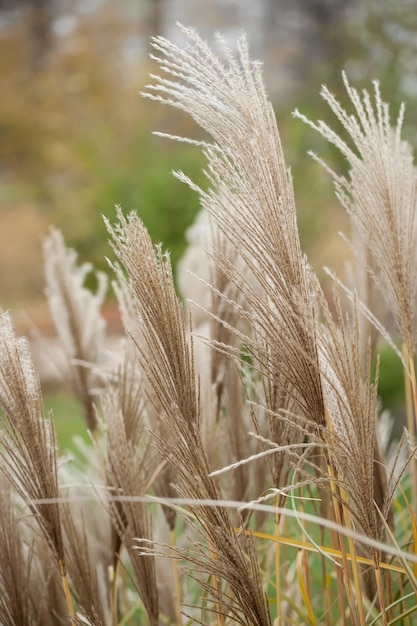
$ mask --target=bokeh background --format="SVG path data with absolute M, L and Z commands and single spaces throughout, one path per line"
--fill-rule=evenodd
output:
M 182 169 L 202 185 L 202 160 L 197 149 L 152 136 L 152 129 L 192 136 L 197 132 L 190 118 L 139 97 L 155 67 L 148 57 L 150 36 L 160 34 L 181 43 L 182 36 L 175 22 L 194 27 L 211 43 L 219 30 L 233 49 L 240 30 L 246 30 L 252 56 L 264 60 L 265 85 L 275 107 L 287 160 L 293 171 L 302 243 L 313 264 L 319 269 L 324 262 L 335 267 L 343 261 L 343 245 L 335 233 L 345 224 L 326 175 L 306 154 L 310 148 L 341 169 L 339 158 L 313 131 L 291 117 L 295 106 L 313 119 L 331 117 L 319 96 L 320 84 L 325 83 L 344 100 L 340 74 L 344 68 L 354 85 L 370 87 L 372 79 L 380 80 L 383 96 L 392 103 L 394 116 L 402 99 L 407 103 L 405 136 L 415 145 L 417 124 L 417 1 L 410 0 L 178 0 L 0 0 L 0 306 L 11 311 L 18 324 L 21 311 L 27 312 L 41 328 L 49 325 L 44 299 L 41 239 L 51 223 L 61 228 L 68 244 L 78 250 L 80 259 L 106 269 L 105 256 L 111 255 L 101 214 L 113 219 L 115 203 L 126 211 L 137 209 L 154 238 L 171 250 L 174 266 L 185 249 L 184 233 L 199 209 L 196 195 L 172 177 L 171 170 Z M 108 315 L 112 315 L 111 297 Z

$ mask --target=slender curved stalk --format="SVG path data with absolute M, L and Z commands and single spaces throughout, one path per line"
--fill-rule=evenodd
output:
M 225 626 L 225 622 L 220 600 L 221 592 L 220 582 L 217 576 L 213 575 L 213 586 L 215 590 L 217 597 L 215 604 L 216 604 L 216 609 L 217 617 L 216 622 L 217 626 Z M 212 559 L 216 559 L 216 556 L 211 546 L 213 546 L 210 539 L 210 556 Z
M 177 626 L 182 626 L 181 605 L 181 588 L 178 567 L 177 559 L 173 557 L 172 562 L 172 566 L 174 585 L 174 599 L 176 620 Z M 171 528 L 170 533 L 170 545 L 175 547 L 176 543 L 176 539 L 175 530 Z
M 388 626 L 384 596 L 383 583 L 382 585 L 381 568 L 378 566 L 376 566 L 374 572 L 375 570 L 375 576 L 377 587 L 379 601 L 380 605 L 381 617 L 383 626 Z
M 116 565 L 113 571 L 113 575 L 111 581 L 111 596 L 112 608 L 114 623 L 116 626 L 119 622 L 118 599 L 117 588 L 117 581 L 119 570 L 120 564 L 120 560 L 121 559 L 117 558 Z M 120 547 L 118 554 L 120 555 Z
M 346 594 L 351 611 L 354 611 L 354 606 L 351 584 L 351 580 L 349 574 L 349 563 L 344 538 L 338 534 L 338 538 L 343 565 L 342 568 Z M 336 522 L 340 526 L 344 525 L 342 517 L 342 508 L 338 497 L 338 488 L 335 474 L 335 470 L 331 463 L 330 459 L 326 458 L 327 468 L 328 474 L 331 480 L 330 485 L 332 497 L 333 507 Z M 325 420 L 330 432 L 333 432 L 333 425 L 326 406 L 325 408 Z
M 417 387 L 416 374 L 414 360 L 414 355 L 408 351 L 408 358 L 410 373 L 410 380 L 411 388 L 412 402 L 414 410 L 414 414 L 416 429 L 417 427 Z
M 406 412 L 406 417 L 407 429 L 411 440 L 414 444 L 416 437 L 417 403 L 416 380 L 416 376 L 413 356 L 411 356 L 404 343 L 403 348 L 403 352 L 405 360 L 409 365 L 409 373 L 404 369 L 405 390 Z M 411 483 L 411 488 L 412 498 L 411 496 L 412 507 L 415 517 L 417 517 L 417 463 L 413 458 L 410 463 Z
M 277 623 L 281 624 L 282 617 L 281 610 L 281 578 L 280 574 L 281 568 L 281 544 L 277 541 L 275 545 L 275 561 L 276 583 L 276 599 Z M 280 536 L 280 517 L 277 512 L 275 515 L 275 525 L 274 532 L 276 536 Z M 277 508 L 279 505 L 279 498 L 280 497 L 276 496 L 275 501 Z
M 358 563 L 356 557 L 356 550 L 353 539 L 349 535 L 348 540 L 349 550 L 351 558 L 352 571 L 355 590 L 356 592 L 356 605 L 358 608 L 360 624 L 364 626 L 366 625 L 366 620 L 364 608 Z M 346 507 L 343 507 L 344 526 L 350 530 L 353 530 L 349 512 Z
M 71 624 L 75 625 L 77 623 L 75 619 L 75 613 L 69 586 L 68 580 L 65 563 L 61 559 L 59 562 L 59 568 L 61 577 L 61 581 L 64 594 L 70 618 Z

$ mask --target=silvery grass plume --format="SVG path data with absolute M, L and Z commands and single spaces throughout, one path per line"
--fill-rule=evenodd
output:
M 54 556 L 62 578 L 64 592 L 68 592 L 67 581 L 67 573 L 61 524 L 61 515 L 59 506 L 56 502 L 59 496 L 57 465 L 56 437 L 52 417 L 45 418 L 39 378 L 35 370 L 27 338 L 16 338 L 9 314 L 2 312 L 0 316 L 0 405 L 2 409 L 1 422 L 2 427 L 0 456 L 1 462 L 1 470 L 23 499 L 30 512 L 35 518 Z M 71 602 L 67 605 L 71 611 Z M 44 503 L 50 499 L 52 503 Z
M 27 515 L 27 510 L 19 500 L 6 476 L 0 476 L 0 495 L 1 499 L 0 518 L 0 617 L 2 626 L 53 626 L 57 623 L 68 624 L 68 613 L 65 603 L 58 568 L 50 566 L 54 558 L 50 548 L 40 533 L 35 520 Z
M 189 246 L 178 268 L 177 278 L 182 296 L 186 298 L 186 306 L 192 309 L 196 370 L 201 382 L 201 429 L 204 447 L 213 466 L 220 467 L 233 463 L 247 455 L 249 444 L 247 433 L 251 428 L 249 412 L 244 402 L 244 394 L 237 365 L 226 351 L 226 345 L 236 346 L 236 339 L 231 329 L 239 326 L 239 313 L 233 304 L 241 301 L 241 291 L 229 281 L 210 252 L 213 246 L 238 267 L 243 265 L 236 251 L 219 232 L 206 210 L 202 210 L 187 234 Z M 243 500 L 254 496 L 252 483 L 260 483 L 251 474 L 250 469 L 264 470 L 259 463 L 241 466 L 228 476 L 222 485 L 230 499 Z M 212 341 L 225 347 L 223 351 L 213 350 L 210 344 Z
M 165 76 L 154 76 L 155 84 L 149 86 L 145 96 L 184 110 L 212 137 L 213 143 L 182 139 L 201 146 L 207 160 L 208 191 L 197 188 L 181 173 L 176 175 L 199 192 L 203 210 L 207 211 L 218 234 L 210 251 L 223 283 L 210 285 L 217 303 L 210 313 L 224 332 L 213 335 L 211 342 L 219 351 L 240 361 L 250 358 L 255 378 L 260 374 L 264 383 L 262 400 L 267 410 L 255 418 L 255 429 L 259 435 L 267 436 L 270 442 L 262 446 L 297 444 L 305 437 L 305 428 L 296 422 L 301 417 L 309 424 L 325 425 L 325 416 L 316 343 L 315 295 L 309 267 L 300 247 L 291 174 L 286 166 L 274 112 L 265 92 L 260 64 L 249 59 L 245 37 L 239 39 L 237 59 L 219 39 L 221 58 L 217 57 L 192 29 L 184 29 L 189 46 L 184 51 L 162 38 L 154 39 L 154 47 L 159 56 L 154 56 Z M 276 451 L 270 458 L 274 486 L 284 488 L 290 467 L 287 451 Z M 296 416 L 292 419 L 279 419 L 278 410 Z M 231 309 L 235 312 L 224 319 L 223 312 Z M 263 468 L 259 459 L 251 471 Z M 244 465 L 235 466 L 234 471 L 244 472 Z
M 365 89 L 361 94 L 350 85 L 344 73 L 343 78 L 346 90 L 354 109 L 354 114 L 348 114 L 326 87 L 322 87 L 322 96 L 346 131 L 348 139 L 344 140 L 324 122 L 313 123 L 304 116 L 295 113 L 337 148 L 347 160 L 350 169 L 346 177 L 337 174 L 320 161 L 333 177 L 337 196 L 353 222 L 354 234 L 362 239 L 361 245 L 356 245 L 354 240 L 349 243 L 356 257 L 369 274 L 385 301 L 386 310 L 390 312 L 395 322 L 398 334 L 403 344 L 403 358 L 382 324 L 376 317 L 380 312 L 361 306 L 363 313 L 375 326 L 401 358 L 407 375 L 406 384 L 407 425 L 412 447 L 415 440 L 417 425 L 417 383 L 414 363 L 417 335 L 416 311 L 417 301 L 417 170 L 414 164 L 411 146 L 401 138 L 404 110 L 404 105 L 400 109 L 395 128 L 391 126 L 389 105 L 382 100 L 378 83 L 374 82 L 374 98 Z M 411 466 L 414 510 L 417 502 L 417 466 L 414 460 Z M 354 294 L 345 287 L 352 299 Z
M 196 362 L 202 379 L 209 379 L 212 384 L 202 386 L 202 424 L 204 445 L 212 463 L 219 467 L 230 468 L 224 481 L 226 492 L 235 500 L 258 498 L 260 486 L 265 484 L 267 469 L 259 457 L 255 463 L 241 463 L 242 460 L 272 446 L 276 451 L 267 457 L 273 486 L 279 489 L 285 487 L 291 467 L 288 450 L 277 451 L 276 443 L 298 445 L 306 435 L 306 428 L 301 424 L 296 425 L 295 405 L 287 391 L 286 378 L 278 373 L 270 359 L 276 346 L 270 346 L 266 336 L 263 350 L 266 355 L 265 366 L 269 373 L 265 378 L 252 373 L 247 362 L 236 364 L 231 358 L 243 337 L 235 329 L 248 332 L 250 325 L 246 322 L 242 325 L 241 311 L 248 308 L 242 285 L 246 281 L 253 286 L 253 278 L 238 251 L 220 232 L 207 210 L 202 209 L 188 236 L 190 247 L 180 265 L 179 282 L 182 293 L 188 300 L 199 323 L 193 328 L 196 339 Z M 245 339 L 245 357 L 257 355 L 263 338 L 258 334 L 255 343 L 249 335 Z M 240 283 L 231 281 L 223 270 L 225 259 L 234 268 L 235 276 L 242 276 Z M 245 389 L 252 389 L 250 397 L 268 410 L 260 411 L 248 407 Z M 191 280 L 186 268 L 191 268 L 195 279 L 197 274 L 199 280 Z M 248 437 L 248 431 L 255 429 L 259 437 Z M 277 501 L 283 505 L 286 495 L 282 492 Z M 211 343 L 220 348 L 213 351 Z M 202 258 L 206 261 L 202 268 Z
M 244 298 L 232 304 L 246 326 L 245 330 L 223 321 L 224 327 L 236 336 L 236 343 L 212 341 L 217 349 L 242 360 L 242 346 L 250 358 L 253 371 L 269 384 L 265 386 L 266 414 L 285 417 L 295 413 L 294 431 L 286 435 L 276 430 L 274 437 L 288 436 L 292 440 L 296 431 L 299 442 L 305 435 L 298 419 L 302 418 L 306 427 L 315 424 L 312 444 L 330 446 L 324 478 L 331 485 L 333 495 L 343 502 L 342 516 L 347 524 L 351 515 L 372 538 L 381 537 L 396 484 L 393 479 L 387 487 L 385 474 L 376 470 L 379 459 L 375 435 L 377 417 L 376 388 L 370 378 L 370 352 L 366 353 L 363 371 L 361 367 L 356 310 L 353 323 L 344 319 L 339 308 L 335 323 L 329 312 L 319 285 L 300 249 L 291 176 L 286 167 L 273 110 L 265 95 L 260 66 L 249 59 L 246 43 L 243 37 L 238 41 L 238 52 L 235 58 L 220 39 L 220 59 L 193 30 L 183 28 L 189 44 L 184 51 L 160 36 L 153 43 L 162 76 L 156 76 L 144 96 L 186 111 L 211 137 L 213 142 L 174 138 L 201 146 L 207 161 L 208 192 L 198 188 L 182 172 L 176 175 L 199 193 L 202 205 L 226 240 L 237 250 L 251 276 L 238 269 L 232 259 L 217 248 L 211 253 L 227 281 Z M 414 170 L 398 135 L 388 129 L 384 106 L 376 105 L 382 123 L 373 145 L 380 136 L 390 138 L 382 154 L 392 147 L 395 158 L 405 156 L 411 203 L 414 211 Z M 408 349 L 415 347 L 412 334 L 415 285 L 410 285 L 413 301 L 399 298 L 397 320 Z M 410 208 L 404 196 L 403 215 L 409 219 L 402 231 L 407 239 L 407 263 L 414 258 L 410 245 L 415 239 L 415 217 L 409 218 Z M 354 153 L 345 153 L 355 159 L 355 174 L 362 190 L 369 175 Z M 318 324 L 317 301 L 324 313 L 324 327 Z M 352 445 L 355 462 L 350 463 L 346 440 Z M 277 464 L 274 480 L 285 474 Z M 381 203 L 385 193 L 379 189 L 375 201 Z M 401 277 L 394 265 L 390 278 Z M 333 142 L 344 147 L 343 141 L 332 135 Z M 378 168 L 375 150 L 371 166 Z M 406 282 L 397 289 L 397 296 L 405 289 Z M 226 303 L 231 300 L 226 294 L 221 295 Z M 370 204 L 369 190 L 363 195 Z M 381 609 L 384 613 L 383 599 L 380 593 Z M 358 488 L 358 483 L 364 487 L 364 495 Z M 375 554 L 375 568 L 380 557 Z M 352 120 L 345 115 L 346 124 Z
M 96 431 L 97 423 L 92 393 L 95 383 L 93 367 L 101 362 L 105 332 L 105 321 L 100 311 L 107 288 L 107 276 L 101 272 L 96 272 L 97 290 L 94 294 L 84 286 L 86 277 L 91 271 L 91 265 L 86 263 L 78 265 L 76 251 L 66 248 L 62 233 L 56 229 L 52 229 L 43 242 L 44 261 L 47 299 L 57 333 L 65 355 L 65 361 L 60 367 L 63 378 L 74 391 L 84 409 L 87 425 L 91 432 Z
M 348 176 L 344 177 L 328 169 L 333 178 L 338 198 L 348 213 L 365 244 L 367 253 L 363 255 L 358 247 L 352 246 L 376 283 L 394 317 L 400 336 L 405 345 L 409 358 L 415 353 L 417 336 L 416 314 L 417 296 L 417 171 L 414 165 L 411 146 L 401 138 L 404 106 L 400 109 L 395 128 L 391 126 L 389 105 L 382 100 L 378 83 L 374 82 L 374 99 L 366 89 L 361 94 L 350 85 L 344 73 L 343 78 L 346 90 L 355 110 L 353 114 L 348 114 L 326 87 L 322 88 L 321 94 L 345 130 L 352 145 L 345 141 L 322 120 L 315 124 L 299 113 L 295 113 L 337 148 L 347 160 L 350 168 Z
M 147 424 L 153 432 L 157 432 L 163 438 L 165 434 L 165 427 L 160 417 L 159 404 L 156 397 L 151 388 L 143 378 L 143 374 L 140 367 L 135 343 L 141 335 L 141 320 L 131 286 L 118 266 L 116 279 L 111 284 L 116 295 L 124 329 L 127 336 L 126 357 L 132 364 L 132 370 L 136 372 L 137 380 L 141 380 L 143 387 L 144 395 L 152 398 L 147 402 L 146 411 L 146 418 Z M 172 487 L 175 477 L 175 473 L 169 464 L 162 462 L 154 487 L 156 494 L 163 498 L 175 497 L 175 492 Z M 173 532 L 175 527 L 176 513 L 173 507 L 162 507 L 170 531 Z
M 197 188 L 203 206 L 210 214 L 216 226 L 237 250 L 253 277 L 251 281 L 239 273 L 231 260 L 219 254 L 216 260 L 228 280 L 243 292 L 250 313 L 238 308 L 243 318 L 261 339 L 259 346 L 252 341 L 249 349 L 266 377 L 272 358 L 274 369 L 281 374 L 274 380 L 284 382 L 300 413 L 319 424 L 324 424 L 324 409 L 320 383 L 315 336 L 314 298 L 311 292 L 310 270 L 300 248 L 292 181 L 285 162 L 273 109 L 265 94 L 260 63 L 250 61 L 244 35 L 239 39 L 236 59 L 219 38 L 222 59 L 218 58 L 192 29 L 182 28 L 188 40 L 188 46 L 184 51 L 160 36 L 152 41 L 158 56 L 153 57 L 167 77 L 153 76 L 155 84 L 149 86 L 144 96 L 184 110 L 214 139 L 212 143 L 181 139 L 201 146 L 207 159 L 207 175 L 210 187 L 207 192 Z M 182 173 L 178 177 L 196 188 Z M 265 339 L 269 345 L 267 356 L 264 351 Z M 248 337 L 242 336 L 241 343 L 245 344 Z
M 367 245 L 354 225 L 352 225 L 352 231 L 350 237 L 350 242 L 351 246 L 356 252 L 355 256 L 347 261 L 345 269 L 347 290 L 351 294 L 357 294 L 357 300 L 360 304 L 361 308 L 368 311 L 372 311 L 372 315 L 378 320 L 384 320 L 384 324 L 389 318 L 389 314 L 387 304 L 381 297 L 377 286 L 368 270 L 372 261 Z M 360 334 L 363 338 L 369 336 L 371 340 L 372 358 L 376 359 L 377 349 L 380 338 L 380 333 L 378 328 L 378 324 L 373 323 L 369 315 L 361 315 L 359 319 Z M 367 346 L 364 341 L 361 347 L 361 359 L 363 366 L 365 366 L 367 357 Z
M 150 237 L 138 216 L 132 213 L 126 218 L 118 210 L 119 223 L 113 227 L 107 222 L 115 253 L 127 271 L 141 321 L 142 329 L 139 337 L 135 337 L 140 363 L 154 395 L 156 406 L 166 427 L 166 439 L 153 433 L 159 454 L 176 470 L 176 492 L 191 502 L 190 509 L 208 541 L 209 546 L 199 548 L 191 555 L 187 550 L 173 549 L 174 553 L 186 559 L 200 583 L 214 600 L 214 610 L 221 620 L 231 616 L 235 623 L 265 625 L 271 624 L 267 601 L 262 586 L 261 576 L 252 541 L 247 537 L 237 538 L 235 526 L 227 510 L 220 507 L 194 506 L 191 501 L 200 499 L 221 500 L 222 495 L 217 478 L 209 476 L 211 468 L 201 441 L 199 395 L 194 368 L 193 344 L 181 304 L 175 291 L 169 256 L 162 253 L 160 245 L 154 250 Z

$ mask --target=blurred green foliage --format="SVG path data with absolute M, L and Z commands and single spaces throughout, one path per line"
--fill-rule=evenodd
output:
M 151 234 L 155 243 L 163 242 L 164 248 L 170 251 L 174 267 L 184 252 L 185 244 L 184 233 L 193 221 L 199 207 L 199 201 L 195 193 L 174 178 L 172 170 L 184 170 L 195 182 L 203 184 L 201 168 L 204 161 L 194 147 L 179 150 L 168 144 L 166 140 L 153 137 L 149 129 L 134 129 L 119 158 L 113 157 L 110 144 L 107 150 L 96 150 L 100 143 L 97 137 L 92 141 L 90 137 L 81 138 L 75 149 L 88 168 L 91 179 L 78 190 L 78 200 L 85 209 L 74 224 L 70 212 L 64 210 L 62 214 L 62 227 L 67 236 L 68 244 L 78 250 L 82 257 L 91 259 L 97 268 L 106 269 L 105 256 L 109 256 L 106 228 L 100 214 L 104 215 L 111 220 L 115 219 L 115 206 L 119 204 L 124 212 L 137 210 Z
M 16 212 L 21 204 L 29 205 L 40 215 L 38 238 L 51 222 L 61 228 L 69 245 L 78 250 L 82 261 L 89 260 L 101 269 L 106 269 L 105 256 L 112 256 L 101 214 L 113 219 L 116 203 L 125 211 L 138 210 L 155 241 L 171 251 L 174 267 L 185 249 L 184 233 L 199 209 L 197 195 L 171 176 L 171 170 L 183 169 L 197 184 L 205 185 L 201 171 L 204 162 L 197 148 L 152 136 L 153 129 L 185 136 L 196 136 L 196 126 L 185 116 L 139 97 L 155 67 L 140 57 L 126 61 L 120 53 L 129 37 L 139 36 L 138 24 L 126 20 L 118 3 L 105 2 L 89 17 L 78 20 L 77 27 L 70 36 L 56 39 L 44 63 L 35 67 L 32 61 L 30 27 L 22 17 L 0 33 L 0 78 L 3 86 L 0 104 L 0 164 L 0 211 Z M 302 59 L 303 66 L 293 69 L 302 73 L 303 80 L 295 81 L 296 88 L 281 102 L 275 103 L 285 156 L 293 174 L 302 245 L 318 271 L 324 262 L 339 270 L 345 252 L 342 246 L 333 244 L 337 230 L 347 225 L 334 196 L 329 177 L 307 154 L 308 150 L 316 152 L 340 172 L 346 167 L 337 151 L 328 146 L 316 133 L 291 116 L 296 106 L 312 120 L 323 119 L 337 125 L 319 95 L 320 83 L 327 83 L 330 89 L 346 102 L 339 71 L 344 67 L 354 84 L 369 87 L 372 79 L 379 77 L 384 98 L 392 102 L 394 116 L 402 99 L 409 101 L 406 121 L 415 124 L 417 91 L 412 79 L 417 57 L 414 33 L 417 26 L 417 13 L 413 4 L 403 0 L 393 3 L 388 0 L 358 0 L 351 3 L 350 17 L 335 23 L 329 42 L 333 57 Z M 13 232 L 4 234 L 5 238 L 15 237 L 18 246 L 22 218 Z M 413 141 L 416 130 L 407 137 Z M 40 278 L 31 284 L 42 284 Z
M 43 390 L 43 396 L 46 416 L 52 411 L 59 452 L 63 455 L 70 454 L 79 459 L 80 452 L 74 437 L 79 437 L 88 444 L 90 441 L 85 422 L 80 405 L 72 393 L 63 387 L 59 386 L 49 386 Z
M 108 268 L 104 256 L 112 256 L 101 214 L 113 219 L 117 203 L 126 212 L 134 209 L 138 211 L 156 242 L 162 241 L 171 252 L 173 264 L 177 263 L 185 248 L 184 232 L 192 222 L 199 207 L 198 196 L 172 176 L 172 170 L 184 169 L 197 183 L 202 183 L 202 159 L 197 149 L 154 137 L 151 131 L 161 130 L 188 135 L 193 133 L 193 124 L 184 117 L 177 118 L 163 108 L 141 98 L 139 92 L 147 82 L 147 73 L 153 66 L 126 67 L 110 53 L 117 48 L 124 35 L 116 28 L 109 30 L 108 53 L 103 59 L 101 43 L 92 38 L 91 24 L 81 25 L 75 41 L 52 56 L 46 65 L 35 73 L 29 64 L 30 47 L 25 35 L 25 29 L 16 27 L 0 38 L 0 75 L 5 85 L 4 98 L 0 98 L 0 161 L 3 165 L 0 183 L 0 211 L 9 211 L 22 205 L 29 205 L 40 215 L 39 226 L 44 231 L 32 234 L 40 238 L 50 223 L 62 229 L 67 243 L 78 251 L 82 261 L 88 260 L 101 269 Z M 16 220 L 15 229 L 11 234 L 19 246 L 19 226 L 25 226 Z M 5 61 L 11 54 L 15 60 L 13 67 Z

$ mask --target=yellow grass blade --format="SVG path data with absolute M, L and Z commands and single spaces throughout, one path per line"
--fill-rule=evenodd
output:
M 299 549 L 296 559 L 296 564 L 297 578 L 300 589 L 307 612 L 310 624 L 313 626 L 316 626 L 317 624 L 312 607 L 310 601 L 309 595 L 306 587 L 303 575 L 303 563 L 304 551 Z
M 343 556 L 340 550 L 339 550 L 325 546 L 320 546 L 316 547 L 314 544 L 293 538 L 281 536 L 255 531 L 244 531 L 246 532 L 254 537 L 280 543 L 284 545 L 316 553 L 322 553 L 331 557 L 342 560 Z M 380 566 L 383 569 L 404 574 L 406 574 L 406 570 L 402 567 L 390 563 L 386 563 L 381 561 Z M 374 567 L 374 561 L 368 558 L 356 555 L 356 562 Z M 351 554 L 347 553 L 348 560 L 351 560 Z M 241 529 L 236 529 L 237 531 L 241 532 Z
M 351 561 L 352 565 L 352 571 L 354 586 L 356 594 L 356 601 L 359 613 L 359 617 L 361 625 L 365 625 L 366 621 L 364 609 L 360 577 L 358 566 L 358 556 L 355 549 L 353 538 L 350 535 L 347 540 L 350 552 L 345 552 L 345 558 Z M 343 505 L 343 512 L 345 523 L 347 528 L 352 529 L 350 514 L 347 508 Z M 385 626 L 385 619 L 384 621 L 384 626 Z

